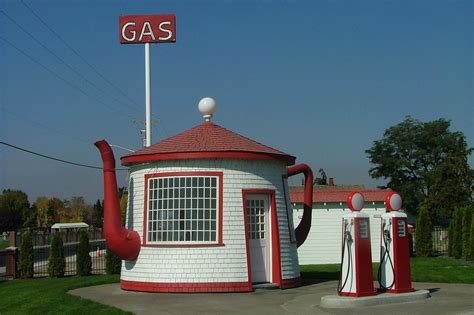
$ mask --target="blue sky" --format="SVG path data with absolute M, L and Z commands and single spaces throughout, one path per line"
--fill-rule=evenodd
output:
M 196 105 L 203 96 L 215 97 L 218 108 L 213 121 L 231 130 L 296 156 L 298 162 L 308 163 L 316 172 L 320 167 L 339 184 L 363 183 L 369 188 L 385 183 L 369 178 L 370 165 L 364 151 L 383 136 L 384 129 L 400 122 L 408 115 L 423 121 L 445 118 L 452 120 L 451 130 L 464 132 L 470 146 L 474 146 L 473 117 L 473 6 L 471 1 L 179 1 L 41 1 L 23 0 L 82 56 L 132 100 L 133 104 L 103 80 L 44 27 L 20 1 L 1 0 L 0 8 L 90 82 L 86 82 L 61 63 L 2 14 L 0 14 L 0 35 L 62 77 L 78 86 L 94 98 L 87 97 L 69 86 L 0 39 L 0 140 L 41 153 L 80 163 L 100 166 L 100 157 L 92 142 L 103 138 L 114 144 L 134 149 L 141 147 L 140 127 L 131 120 L 144 120 L 144 48 L 140 45 L 119 45 L 118 20 L 119 15 L 176 13 L 177 43 L 152 45 L 152 114 L 162 122 L 153 128 L 153 142 L 193 127 L 202 121 Z M 82 195 L 90 202 L 102 197 L 102 172 L 49 161 L 0 146 L 0 188 L 24 189 L 32 201 L 39 195 L 67 197 Z M 121 171 L 118 184 L 126 184 L 126 173 Z M 127 151 L 115 150 L 117 158 Z

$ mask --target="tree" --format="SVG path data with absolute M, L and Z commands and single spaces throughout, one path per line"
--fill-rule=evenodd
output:
M 456 233 L 455 228 L 456 230 L 456 212 L 454 212 L 451 219 L 449 226 L 448 233 L 448 256 L 450 257 L 454 257 L 454 248 L 453 250 L 454 241 L 456 237 L 455 235 Z
M 449 236 L 449 243 L 450 241 L 449 248 L 451 251 L 450 256 L 457 258 L 460 258 L 462 254 L 462 224 L 463 208 L 457 207 L 454 211 L 453 216 L 451 220 L 451 225 L 450 230 L 452 230 L 452 235 Z
M 49 197 L 42 196 L 37 198 L 33 206 L 36 210 L 36 227 L 41 230 L 44 231 L 51 227 L 52 224 L 54 223 L 53 218 L 54 215 L 53 210 L 50 204 L 50 199 L 47 198 Z
M 110 251 L 108 247 L 106 249 L 105 263 L 106 271 L 107 274 L 120 274 L 121 270 L 121 265 L 122 261 L 121 261 L 120 257 L 119 257 L 111 251 Z
M 57 223 L 61 222 L 61 213 L 65 207 L 65 204 L 61 199 L 54 197 L 50 199 L 48 205 L 49 203 L 50 210 L 52 215 L 52 219 L 53 223 Z
M 91 206 L 89 204 L 86 208 L 85 214 L 84 218 L 85 222 L 95 227 L 102 227 L 103 225 L 103 207 L 100 201 L 101 200 L 97 200 L 95 204 Z
M 18 269 L 19 273 L 19 277 L 23 279 L 29 278 L 33 278 L 34 274 L 34 251 L 31 232 L 27 229 L 22 235 L 20 246 L 19 266 Z
M 467 260 L 470 254 L 470 231 L 471 227 L 472 213 L 473 213 L 470 207 L 464 207 L 463 209 L 462 226 L 462 257 Z
M 422 205 L 420 210 L 419 210 L 416 222 L 415 239 L 415 252 L 417 257 L 428 257 L 432 252 L 432 225 L 430 216 L 428 210 L 426 206 Z
M 429 122 L 423 122 L 407 117 L 404 121 L 387 129 L 382 139 L 374 142 L 372 147 L 365 151 L 374 167 L 369 170 L 369 174 L 374 178 L 383 178 L 388 180 L 387 187 L 400 192 L 404 200 L 405 208 L 411 212 L 416 212 L 422 202 L 427 206 L 431 217 L 435 223 L 444 223 L 448 221 L 455 207 L 472 201 L 474 171 L 469 167 L 468 158 L 474 149 L 468 147 L 464 134 L 460 132 L 453 132 L 449 130 L 450 122 L 444 118 Z
M 471 219 L 470 238 L 470 243 L 469 247 L 467 260 L 474 260 L 474 214 L 473 212 Z
M 12 190 L 8 189 L 3 191 L 0 197 L 0 232 L 11 231 L 18 231 L 23 225 L 23 218 L 27 216 L 30 212 L 30 207 L 27 194 L 19 190 Z
M 128 200 L 128 192 L 124 191 L 120 198 L 120 207 L 122 224 L 125 225 L 126 219 L 127 208 Z
M 77 248 L 76 271 L 77 275 L 82 276 L 90 275 L 92 268 L 92 263 L 91 258 L 89 253 L 90 251 L 90 247 L 88 235 L 87 231 L 84 229 L 80 229 L 79 243 Z
M 86 208 L 86 204 L 83 197 L 78 197 L 76 196 L 71 198 L 71 200 L 66 200 L 64 203 L 66 207 L 59 209 L 59 222 L 64 223 L 82 222 L 84 218 L 84 213 Z
M 63 277 L 65 273 L 65 263 L 63 243 L 61 237 L 60 233 L 57 232 L 53 234 L 50 249 L 48 263 L 48 273 L 51 278 L 56 277 Z

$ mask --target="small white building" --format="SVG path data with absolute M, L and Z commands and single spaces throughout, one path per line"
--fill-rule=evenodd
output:
M 351 191 L 358 190 L 364 197 L 365 201 L 365 205 L 361 212 L 370 215 L 370 227 L 372 258 L 372 262 L 379 262 L 380 256 L 381 215 L 386 211 L 384 201 L 386 196 L 391 190 L 366 190 L 360 187 L 344 187 L 332 186 L 321 187 L 315 186 L 313 193 L 313 210 L 311 228 L 305 243 L 298 248 L 299 263 L 302 265 L 311 264 L 325 264 L 340 263 L 341 258 L 342 230 L 342 216 L 350 211 L 346 203 L 346 198 Z M 302 213 L 303 191 L 302 187 L 290 187 L 290 197 L 293 207 L 293 219 L 296 226 L 301 220 Z

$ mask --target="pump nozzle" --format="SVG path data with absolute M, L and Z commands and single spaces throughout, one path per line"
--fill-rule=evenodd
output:
M 353 240 L 352 236 L 351 235 L 350 231 L 346 231 L 345 234 L 345 238 L 347 242 L 352 242 Z

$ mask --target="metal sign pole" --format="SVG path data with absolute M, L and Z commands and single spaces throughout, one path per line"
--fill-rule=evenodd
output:
M 176 43 L 176 19 L 174 14 L 154 14 L 152 15 L 132 15 L 119 17 L 119 38 L 121 44 L 145 44 L 145 107 L 146 112 L 145 123 L 145 137 L 143 145 L 147 147 L 151 146 L 152 142 L 151 109 L 151 91 L 150 82 L 151 78 L 150 61 L 150 43 Z
M 147 41 L 145 44 L 145 94 L 146 116 L 145 127 L 146 131 L 145 136 L 145 147 L 149 147 L 151 144 L 151 109 L 150 86 L 150 45 Z

